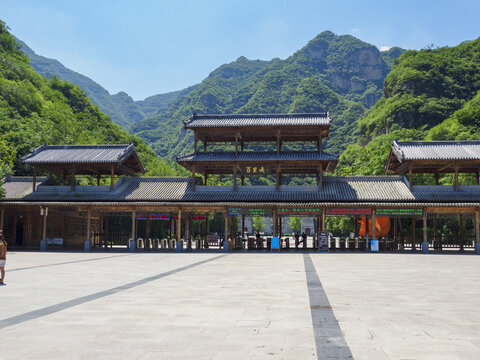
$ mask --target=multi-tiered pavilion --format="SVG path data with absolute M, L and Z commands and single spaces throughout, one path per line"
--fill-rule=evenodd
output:
M 148 248 L 156 237 L 180 240 L 184 238 L 191 248 L 191 239 L 199 237 L 206 242 L 212 231 L 212 218 L 218 219 L 216 231 L 225 239 L 237 240 L 237 230 L 244 231 L 244 224 L 236 224 L 237 219 L 255 215 L 272 218 L 273 224 L 269 236 L 282 236 L 282 217 L 301 216 L 316 219 L 315 233 L 326 228 L 326 219 L 331 216 L 346 216 L 354 219 L 355 235 L 368 248 L 365 236 L 382 237 L 386 247 L 395 250 L 414 247 L 421 241 L 438 250 L 450 246 L 462 249 L 473 248 L 475 242 L 480 253 L 480 189 L 478 182 L 480 163 L 480 142 L 393 142 L 386 170 L 394 176 L 331 176 L 337 163 L 337 157 L 322 150 L 329 131 L 331 121 L 327 112 L 315 114 L 235 115 L 194 115 L 185 122 L 185 128 L 194 133 L 194 152 L 177 158 L 178 163 L 193 173 L 191 177 L 137 177 L 145 171 L 133 145 L 55 146 L 44 145 L 22 159 L 23 163 L 31 168 L 33 177 L 5 177 L 3 187 L 5 195 L 0 201 L 0 224 L 11 247 L 35 248 L 48 239 L 52 245 L 67 249 L 83 247 L 84 242 L 100 246 L 126 244 L 128 239 L 144 238 L 143 247 Z M 317 184 L 296 186 L 282 181 L 283 176 L 306 174 L 316 176 Z M 209 175 L 233 177 L 233 185 L 218 186 L 210 184 Z M 414 185 L 413 180 L 416 173 L 432 174 L 432 185 Z M 274 185 L 255 185 L 250 176 L 267 176 L 274 177 Z M 97 186 L 78 185 L 78 176 L 97 177 Z M 448 185 L 439 185 L 440 175 L 453 173 L 453 182 Z M 475 174 L 476 179 L 469 183 L 463 172 Z M 107 174 L 110 181 L 105 185 L 99 185 Z M 223 250 L 232 250 L 227 240 Z M 360 248 L 356 243 L 348 248 Z M 364 228 L 356 229 L 362 221 Z
M 204 184 L 208 185 L 208 175 L 213 174 L 225 175 L 233 173 L 233 191 L 237 191 L 238 176 L 240 176 L 240 184 L 244 185 L 245 176 L 272 175 L 273 173 L 276 177 L 276 191 L 282 184 L 282 175 L 316 174 L 317 184 L 321 189 L 324 172 L 333 172 L 338 161 L 337 157 L 322 151 L 322 142 L 327 139 L 330 125 L 330 119 L 328 113 L 311 113 L 309 114 L 281 114 L 259 115 L 249 114 L 227 115 L 193 115 L 185 124 L 185 128 L 194 131 L 194 153 L 177 157 L 177 162 L 192 172 L 193 177 L 197 172 L 204 175 Z M 314 143 L 316 149 L 308 151 L 284 151 L 284 144 L 288 142 Z M 233 145 L 234 151 L 208 151 L 208 147 L 220 143 L 229 143 Z M 274 145 L 275 151 L 255 151 L 254 147 L 247 148 L 250 143 L 257 146 Z M 199 151 L 198 142 L 203 143 L 203 151 Z

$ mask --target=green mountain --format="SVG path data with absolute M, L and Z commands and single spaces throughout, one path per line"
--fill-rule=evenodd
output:
M 67 68 L 57 60 L 51 59 L 38 55 L 29 47 L 23 42 L 17 39 L 17 41 L 21 46 L 21 50 L 26 54 L 30 61 L 30 65 L 34 68 L 36 72 L 48 78 L 55 76 L 62 80 L 75 84 L 84 90 L 93 104 L 98 106 L 102 111 L 110 116 L 114 122 L 125 127 L 155 113 L 159 109 L 165 111 L 168 106 L 180 95 L 191 90 L 191 88 L 164 94 L 156 95 L 149 97 L 142 101 L 134 101 L 129 95 L 124 92 L 120 92 L 114 95 L 110 95 L 108 91 L 96 82 L 85 76 Z
M 339 161 L 338 172 L 346 174 L 376 174 L 383 173 L 392 139 L 396 137 L 402 140 L 451 140 L 480 139 L 480 38 L 472 41 L 466 41 L 454 47 L 446 47 L 416 51 L 407 51 L 394 61 L 394 66 L 386 78 L 382 96 L 365 118 L 359 121 L 360 136 L 357 144 L 348 148 Z
M 8 171 L 20 175 L 28 173 L 30 169 L 25 168 L 20 164 L 19 157 L 25 155 L 43 143 L 58 144 L 134 143 L 143 162 L 150 174 L 173 174 L 177 171 L 168 163 L 161 161 L 151 148 L 136 136 L 129 134 L 91 103 L 83 91 L 77 86 L 54 77 L 48 79 L 37 73 L 28 63 L 28 59 L 13 36 L 8 32 L 4 23 L 0 21 L 0 180 Z
M 395 55 L 403 50 L 390 50 L 383 55 L 376 47 L 349 35 L 338 36 L 328 31 L 318 35 L 304 47 L 285 60 L 275 59 L 268 61 L 251 60 L 241 57 L 234 62 L 219 67 L 190 92 L 174 100 L 166 111 L 160 110 L 153 116 L 131 125 L 131 131 L 146 140 L 160 156 L 171 157 L 176 154 L 190 151 L 192 142 L 191 134 L 184 131 L 182 122 L 195 111 L 199 113 L 256 113 L 311 112 L 329 110 L 333 120 L 330 138 L 326 145 L 327 150 L 339 153 L 349 144 L 357 140 L 357 122 L 376 101 L 381 97 L 383 81 L 390 69 L 389 64 Z

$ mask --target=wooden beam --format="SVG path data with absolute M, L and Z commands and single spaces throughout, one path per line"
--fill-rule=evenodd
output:
M 177 224 L 177 241 L 181 241 L 181 224 L 182 216 L 181 218 L 182 213 L 182 209 L 180 208 L 178 209 Z
M 133 245 L 135 248 L 137 244 L 136 241 L 136 212 L 135 208 L 132 212 L 131 217 L 131 239 L 133 240 Z M 129 248 L 132 244 L 128 244 L 128 246 Z
M 322 153 L 322 136 L 321 132 L 318 133 L 317 144 L 317 149 L 318 153 Z
M 276 131 L 277 147 L 277 154 L 280 154 L 281 148 L 281 132 L 280 128 L 277 128 Z
M 274 226 L 272 234 L 274 238 L 275 237 L 276 237 L 278 232 L 277 225 L 278 227 L 277 221 L 277 217 L 276 208 L 273 208 L 273 214 L 272 221 Z
M 413 187 L 412 178 L 413 166 L 413 162 L 410 162 L 409 165 L 409 189 L 411 192 Z
M 62 174 L 62 186 L 64 186 L 66 182 L 66 176 L 67 174 L 65 170 L 64 170 Z
M 204 141 L 204 152 L 208 151 L 207 150 L 207 143 L 208 143 L 206 139 Z
M 32 191 L 35 192 L 36 192 L 36 185 L 37 169 L 35 165 L 33 167 L 33 174 Z
M 237 165 L 234 165 L 234 171 L 233 169 L 234 174 L 233 183 L 233 191 L 237 191 Z
M 238 130 L 235 130 L 235 155 L 239 154 L 238 153 L 238 141 L 239 135 Z
M 414 218 L 412 218 L 412 251 L 415 251 L 416 249 L 416 219 Z
M 101 175 L 99 174 L 97 174 L 97 186 L 100 186 Z
M 325 208 L 322 208 L 322 212 L 321 229 L 322 231 L 326 231 L 325 230 L 326 211 Z
M 428 242 L 427 224 L 427 213 L 424 209 L 423 214 L 423 242 Z
M 75 189 L 75 169 L 72 170 L 71 179 L 71 191 L 73 192 Z
M 193 165 L 192 168 L 192 191 L 196 191 L 196 187 L 195 170 L 195 165 Z
M 438 185 L 439 185 L 439 173 L 437 172 L 434 173 L 435 180 L 435 184 Z
M 90 207 L 87 211 L 87 222 L 86 237 L 86 241 L 89 242 L 90 242 L 91 236 L 91 212 Z M 91 247 L 91 244 L 90 245 Z
M 476 185 L 480 185 L 480 174 L 477 170 L 476 175 Z
M 5 210 L 3 206 L 0 210 L 0 231 L 4 232 L 3 231 L 4 223 L 4 218 Z
M 114 181 L 115 169 L 113 163 L 111 166 L 110 172 L 111 170 L 111 178 L 110 191 L 113 191 L 114 189 Z
M 440 248 L 438 241 L 438 233 L 437 228 L 438 214 L 434 214 L 433 219 L 433 236 L 434 248 L 439 250 Z
M 376 239 L 376 210 L 374 209 L 372 209 L 372 240 Z
M 459 234 L 460 250 L 458 251 L 463 252 L 464 250 L 464 233 L 463 218 L 463 214 L 459 214 Z
M 278 164 L 276 167 L 276 191 L 279 191 L 280 189 L 280 167 Z
M 228 238 L 229 234 L 228 217 L 228 210 L 226 210 L 224 217 L 225 224 L 224 245 L 224 251 L 230 251 L 229 246 Z
M 240 177 L 241 179 L 241 185 L 243 186 L 245 183 L 245 177 L 242 173 Z
M 455 171 L 454 177 L 455 191 L 458 192 L 459 188 L 458 176 L 459 168 L 457 162 L 454 167 L 454 171 Z
M 208 173 L 206 170 L 204 173 L 204 185 L 206 186 L 208 185 L 207 180 L 208 182 Z
M 475 227 L 475 241 L 476 243 L 480 243 L 480 211 L 476 210 L 475 213 L 474 219 Z
M 320 166 L 319 169 L 317 171 L 317 183 L 319 190 L 322 190 L 323 188 L 323 174 L 322 169 Z
M 195 129 L 194 131 L 194 153 L 197 154 L 198 136 L 197 132 Z
M 42 236 L 42 240 L 46 240 L 47 221 L 48 209 L 48 207 L 44 207 L 46 208 L 43 208 L 43 221 Z

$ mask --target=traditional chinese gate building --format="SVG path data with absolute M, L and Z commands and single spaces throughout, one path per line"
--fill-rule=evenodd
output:
M 458 248 L 472 248 L 474 241 L 480 247 L 479 215 L 480 207 L 480 185 L 461 185 L 456 174 L 453 185 L 412 185 L 412 174 L 423 171 L 435 174 L 468 172 L 478 174 L 480 161 L 480 146 L 475 142 L 394 142 L 386 171 L 396 175 L 347 177 L 329 176 L 337 164 L 337 157 L 322 150 L 323 143 L 327 140 L 330 123 L 328 113 L 311 114 L 239 115 L 193 115 L 185 124 L 185 128 L 194 132 L 194 153 L 177 157 L 178 163 L 192 172 L 192 177 L 137 177 L 133 175 L 145 172 L 132 145 L 64 146 L 42 146 L 21 160 L 32 167 L 32 177 L 5 177 L 3 187 L 6 195 L 0 201 L 0 224 L 11 247 L 35 248 L 48 238 L 66 248 L 83 248 L 85 242 L 105 245 L 117 237 L 136 239 L 139 221 L 147 221 L 145 240 L 149 237 L 150 221 L 167 221 L 169 238 L 190 240 L 192 236 L 191 222 L 206 220 L 213 212 L 224 217 L 224 238 L 229 239 L 236 231 L 233 219 L 250 215 L 272 216 L 273 222 L 272 235 L 281 235 L 281 219 L 285 216 L 309 216 L 317 219 L 317 231 L 325 228 L 326 216 L 352 216 L 376 224 L 379 217 L 389 218 L 393 224 L 388 236 L 397 242 L 401 236 L 398 224 L 406 218 L 412 221 L 411 246 L 425 240 L 438 245 L 437 216 L 443 214 L 461 215 Z M 307 174 L 316 176 L 316 184 L 298 186 L 283 183 L 284 176 Z M 275 185 L 246 185 L 249 176 L 275 176 Z M 228 175 L 234 179 L 231 186 L 216 186 L 209 184 L 209 175 Z M 109 223 L 113 216 L 128 216 L 131 226 L 120 234 L 114 223 Z M 97 186 L 76 185 L 78 175 L 97 177 Z M 469 239 L 462 234 L 462 218 L 473 223 L 473 238 Z M 100 186 L 101 177 L 109 175 L 109 185 Z M 369 225 L 371 236 L 375 239 L 377 227 Z M 219 142 L 230 147 L 229 151 L 220 151 Z M 223 250 L 232 250 L 227 240 Z M 204 227 L 202 235 L 208 234 L 208 227 Z M 421 236 L 415 235 L 418 228 L 422 229 Z M 56 173 L 56 179 L 44 176 Z M 464 157 L 451 157 L 462 152 Z M 151 242 L 145 241 L 145 249 Z

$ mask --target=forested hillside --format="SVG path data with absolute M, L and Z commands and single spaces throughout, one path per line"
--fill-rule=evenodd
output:
M 355 143 L 358 134 L 356 121 L 364 116 L 365 112 L 381 97 L 383 81 L 390 68 L 388 63 L 404 50 L 398 48 L 382 53 L 375 47 L 349 35 L 339 36 L 327 31 L 320 34 L 300 50 L 285 60 L 277 59 L 270 61 L 254 61 L 241 57 L 234 62 L 222 66 L 213 72 L 191 92 L 175 100 L 166 112 L 160 111 L 154 116 L 132 125 L 131 131 L 144 139 L 162 156 L 172 157 L 173 155 L 190 151 L 192 141 L 191 134 L 184 132 L 182 122 L 195 111 L 199 113 L 256 113 L 311 112 L 329 110 L 333 119 L 330 139 L 325 147 L 330 151 L 338 154 L 350 143 Z
M 349 147 L 342 156 L 337 169 L 340 174 L 383 174 L 391 141 L 396 137 L 401 140 L 453 140 L 480 139 L 480 38 L 473 41 L 466 41 L 457 46 L 406 52 L 398 58 L 385 80 L 383 95 L 366 117 L 359 122 L 360 137 L 357 144 Z
M 90 102 L 86 95 L 78 86 L 62 81 L 57 78 L 47 79 L 36 73 L 28 63 L 27 58 L 14 38 L 7 30 L 4 23 L 0 21 L 0 180 L 8 171 L 18 175 L 29 173 L 30 169 L 23 168 L 18 159 L 43 143 L 56 144 L 97 144 L 134 143 L 143 162 L 150 174 L 173 174 L 177 171 L 169 164 L 160 160 L 153 150 L 137 137 L 129 134 L 112 121 Z

